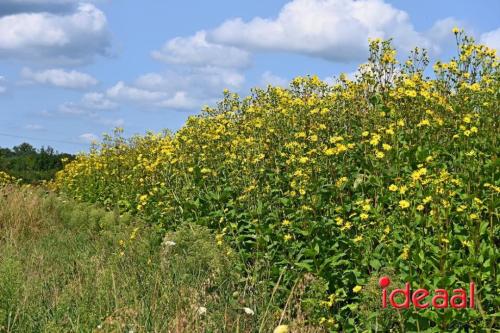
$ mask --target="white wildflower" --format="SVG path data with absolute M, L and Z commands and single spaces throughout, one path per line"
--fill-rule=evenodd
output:
M 250 315 L 254 315 L 254 311 L 251 309 L 247 307 L 244 307 L 243 309 L 246 314 Z

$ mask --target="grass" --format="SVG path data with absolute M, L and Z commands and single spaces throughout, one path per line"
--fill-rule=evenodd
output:
M 0 332 L 258 332 L 268 332 L 280 322 L 290 322 L 291 310 L 280 310 L 270 301 L 269 285 L 263 282 L 239 281 L 232 271 L 232 256 L 220 252 L 225 250 L 215 245 L 214 237 L 207 228 L 193 225 L 184 225 L 162 237 L 159 233 L 132 217 L 102 210 L 87 204 L 77 203 L 34 188 L 13 186 L 0 188 Z M 319 332 L 315 327 L 305 327 L 301 318 L 296 316 L 295 324 L 303 332 Z M 253 315 L 244 312 L 245 307 L 254 311 Z

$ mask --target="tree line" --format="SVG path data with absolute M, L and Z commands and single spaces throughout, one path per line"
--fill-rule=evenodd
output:
M 25 183 L 38 183 L 44 180 L 49 180 L 53 178 L 56 172 L 62 169 L 64 159 L 73 160 L 75 155 L 64 153 L 60 153 L 56 151 L 50 146 L 37 149 L 28 143 L 23 143 L 12 148 L 0 148 L 0 171 L 3 171 Z

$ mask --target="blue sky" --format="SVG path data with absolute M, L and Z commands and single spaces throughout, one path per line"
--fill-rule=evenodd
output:
M 447 59 L 453 52 L 452 26 L 461 27 L 491 47 L 500 49 L 499 0 L 476 1 L 302 0 L 237 1 L 217 0 L 210 1 L 130 0 L 0 0 L 0 147 L 9 147 L 27 141 L 38 147 L 50 145 L 60 151 L 71 152 L 87 150 L 90 142 L 117 126 L 125 128 L 125 135 L 142 134 L 148 130 L 179 129 L 189 115 L 197 114 L 203 105 L 213 105 L 221 96 L 224 88 L 244 94 L 252 87 L 270 84 L 286 85 L 289 79 L 299 75 L 314 74 L 326 79 L 343 72 L 352 73 L 366 57 L 368 37 L 393 37 L 397 48 L 403 56 L 411 46 L 422 46 L 428 48 L 433 58 Z

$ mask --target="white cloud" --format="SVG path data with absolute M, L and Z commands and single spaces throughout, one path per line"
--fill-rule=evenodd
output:
M 154 108 L 163 108 L 184 110 L 197 109 L 204 105 L 213 103 L 225 88 L 236 90 L 240 89 L 245 81 L 245 77 L 237 70 L 233 69 L 207 66 L 203 67 L 186 68 L 167 71 L 163 73 L 148 73 L 139 77 L 132 83 L 126 83 L 121 81 L 106 91 L 106 97 L 116 102 L 130 102 L 137 103 L 143 106 Z
M 158 91 L 153 91 L 139 88 L 125 84 L 122 80 L 114 86 L 108 89 L 106 93 L 108 97 L 119 100 L 131 101 L 136 102 L 156 102 L 162 99 L 167 97 L 166 93 Z
M 261 85 L 264 86 L 270 85 L 275 86 L 285 87 L 289 85 L 289 80 L 285 78 L 278 76 L 274 74 L 269 71 L 267 71 L 262 74 L 261 79 Z
M 488 47 L 496 49 L 500 51 L 500 28 L 496 28 L 498 29 L 494 30 L 484 33 L 480 36 L 480 42 L 483 44 L 487 45 Z
M 116 119 L 104 118 L 99 117 L 95 118 L 96 117 L 90 117 L 93 119 L 97 122 L 104 125 L 115 127 L 123 127 L 125 123 L 125 120 L 121 118 Z
M 33 71 L 28 68 L 24 68 L 21 73 L 22 77 L 32 82 L 43 84 L 47 84 L 59 87 L 74 89 L 84 89 L 95 85 L 99 82 L 90 75 L 73 70 L 71 71 L 66 71 L 62 69 L 51 69 L 40 71 Z
M 103 110 L 110 110 L 114 109 L 118 107 L 118 104 L 112 101 L 105 96 L 105 94 L 96 92 L 86 93 L 82 98 L 82 102 L 81 102 L 83 106 L 90 109 Z
M 4 85 L 6 82 L 6 81 L 5 77 L 0 75 L 0 94 L 6 93 L 7 89 Z
M 106 18 L 103 12 L 90 3 L 80 3 L 71 13 L 56 14 L 47 12 L 33 13 L 21 13 L 0 17 L 0 58 L 10 58 L 19 60 L 72 65 L 90 61 L 95 54 L 106 54 L 110 42 Z
M 427 40 L 427 47 L 432 55 L 437 55 L 443 52 L 443 51 L 452 47 L 455 42 L 454 33 L 453 35 L 452 28 L 457 27 L 466 28 L 465 23 L 454 18 L 450 17 L 448 18 L 442 19 L 435 22 L 431 28 L 423 34 Z M 420 45 L 414 45 L 415 47 Z
M 2 0 L 2 6 L 11 5 L 62 5 L 81 2 L 79 1 L 81 0 Z
M 424 34 L 415 31 L 408 14 L 381 0 L 295 0 L 286 4 L 281 10 L 277 18 L 262 18 L 258 17 L 246 22 L 239 18 L 229 20 L 207 34 L 208 42 L 238 47 L 249 50 L 266 51 L 279 51 L 292 52 L 319 57 L 332 61 L 356 61 L 365 58 L 368 50 L 368 38 L 394 38 L 394 43 L 400 50 L 407 51 L 416 46 L 433 48 L 433 41 Z
M 27 124 L 25 127 L 25 129 L 36 131 L 42 130 L 45 128 L 41 125 L 37 124 Z
M 189 98 L 186 92 L 182 91 L 177 91 L 173 97 L 169 98 L 158 103 L 158 107 L 177 109 L 194 109 L 201 106 L 202 102 Z
M 87 111 L 80 107 L 78 104 L 70 102 L 69 102 L 61 104 L 58 108 L 58 113 L 68 115 L 83 115 L 87 114 Z
M 79 136 L 80 141 L 87 143 L 91 143 L 98 142 L 99 138 L 98 136 L 92 133 L 84 133 Z
M 218 94 L 225 88 L 236 90 L 240 88 L 245 83 L 245 76 L 236 70 L 224 68 L 210 67 L 204 67 L 202 68 L 193 68 L 186 71 L 168 71 L 164 73 L 149 73 L 141 76 L 136 80 L 135 84 L 142 89 L 161 91 L 166 91 L 172 93 L 176 91 L 188 91 L 194 95 L 205 96 Z
M 243 50 L 230 46 L 226 46 L 210 43 L 206 39 L 206 31 L 199 31 L 194 36 L 188 37 L 179 37 L 172 39 L 165 43 L 161 50 L 152 52 L 152 58 L 169 63 L 179 65 L 202 66 L 212 66 L 230 68 L 245 68 L 249 66 L 251 62 L 249 53 Z

